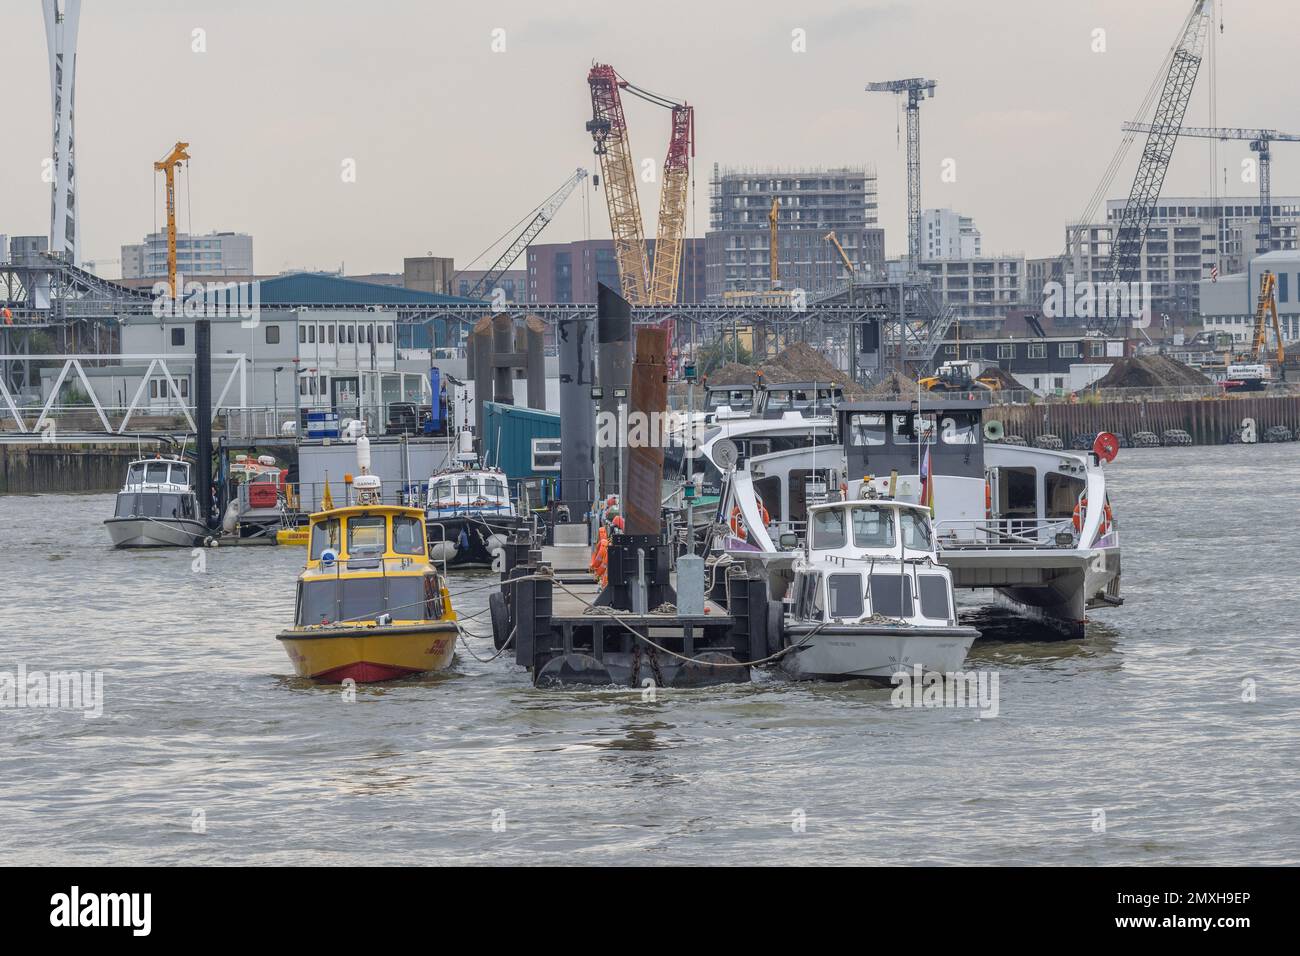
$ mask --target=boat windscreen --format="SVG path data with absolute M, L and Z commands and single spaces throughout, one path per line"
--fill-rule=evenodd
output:
M 929 520 L 923 514 L 901 509 L 899 514 L 905 548 L 931 551 L 931 536 Z
M 949 590 L 947 579 L 941 575 L 933 574 L 919 575 L 919 594 L 922 615 L 928 618 L 947 620 L 950 616 Z
M 385 551 L 385 518 L 381 515 L 365 515 L 349 519 L 347 524 L 348 544 L 348 557 L 379 555 Z
M 839 508 L 831 508 L 813 513 L 812 521 L 812 548 L 819 550 L 841 548 L 846 544 L 843 509 Z
M 425 555 L 425 537 L 423 525 L 417 518 L 397 515 L 393 519 L 393 549 L 396 553 L 406 555 Z
M 852 511 L 852 527 L 855 546 L 865 548 L 890 548 L 895 547 L 896 541 L 891 509 L 872 507 L 854 507 Z
M 870 586 L 871 608 L 873 613 L 893 617 L 909 617 L 913 615 L 913 602 L 911 588 L 911 578 L 903 575 L 878 573 L 870 575 Z
M 336 518 L 320 521 L 312 527 L 311 537 L 310 558 L 317 561 L 326 549 L 332 549 L 337 553 L 341 546 L 340 521 Z
M 855 619 L 862 616 L 864 609 L 862 578 L 860 574 L 854 573 L 829 574 L 827 581 L 829 617 L 843 619 Z

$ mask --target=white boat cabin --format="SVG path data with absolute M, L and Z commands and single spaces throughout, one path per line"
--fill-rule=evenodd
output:
M 846 501 L 812 507 L 809 511 L 808 535 L 803 558 L 794 564 L 794 578 L 789 592 L 795 620 L 847 623 L 893 619 L 917 626 L 949 626 L 957 624 L 950 571 L 938 564 L 934 534 L 927 508 L 896 501 Z

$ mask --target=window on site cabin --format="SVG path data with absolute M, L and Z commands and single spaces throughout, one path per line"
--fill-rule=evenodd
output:
M 860 617 L 864 612 L 864 605 L 861 575 L 856 573 L 830 574 L 827 579 L 829 617 L 846 619 Z
M 893 547 L 895 543 L 895 535 L 891 509 L 868 507 L 854 507 L 852 511 L 852 527 L 855 546 L 867 548 L 878 548 Z
M 307 340 L 307 331 L 305 325 L 300 325 L 298 330 L 299 332 L 299 344 L 305 344 Z
M 326 327 L 326 333 L 328 341 L 328 344 L 335 344 L 335 326 L 332 324 Z
M 812 549 L 835 549 L 843 547 L 846 543 L 843 510 L 839 508 L 832 508 L 813 513 L 811 518 L 812 534 Z
M 929 551 L 931 547 L 930 522 L 923 514 L 907 510 L 900 510 L 899 516 L 904 546 L 910 549 Z
M 356 327 L 352 325 L 347 326 L 348 338 L 348 344 L 355 344 L 356 338 Z
M 367 515 L 348 519 L 347 523 L 348 545 L 347 549 L 349 557 L 379 555 L 385 551 L 385 520 L 382 515 L 374 516 Z
M 325 549 L 332 549 L 337 553 L 340 547 L 340 523 L 338 519 L 328 519 L 313 526 L 311 536 L 310 558 L 318 561 Z
M 269 345 L 280 344 L 280 329 L 278 325 L 267 325 L 265 328 L 265 343 Z
M 1085 481 L 1078 477 L 1056 473 L 1049 473 L 1045 479 L 1045 514 L 1047 518 L 1061 518 L 1072 517 L 1074 508 L 1085 487 Z
M 308 343 L 313 345 L 316 341 L 316 326 L 311 324 L 308 328 Z
M 850 417 L 850 441 L 853 446 L 865 446 L 884 445 L 886 441 L 886 422 L 884 413 L 852 413 Z
M 896 574 L 869 574 L 872 612 L 891 617 L 910 617 L 913 613 L 913 603 L 910 577 Z
M 170 330 L 170 338 L 172 346 L 184 346 L 185 342 L 185 329 L 182 327 L 175 327 Z

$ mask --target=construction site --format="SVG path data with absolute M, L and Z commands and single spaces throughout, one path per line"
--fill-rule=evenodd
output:
M 150 286 L 102 278 L 80 259 L 71 141 L 61 139 L 71 121 L 71 90 L 55 93 L 55 176 L 48 248 L 18 247 L 0 265 L 0 430 L 33 436 L 63 422 L 65 432 L 125 435 L 141 429 L 194 432 L 197 384 L 194 322 L 238 318 L 327 310 L 346 322 L 297 329 L 298 350 L 273 351 L 270 337 L 236 349 L 222 339 L 216 350 L 235 361 L 210 397 L 213 427 L 249 438 L 283 436 L 306 428 L 309 412 L 325 411 L 363 418 L 371 432 L 384 429 L 392 403 L 432 404 L 426 371 L 441 360 L 452 378 L 473 380 L 479 396 L 514 403 L 512 381 L 524 379 L 523 339 L 526 321 L 541 329 L 542 356 L 554 357 L 559 322 L 594 317 L 597 279 L 619 292 L 633 307 L 633 322 L 669 330 L 671 378 L 697 362 L 719 383 L 757 374 L 835 380 L 850 394 L 918 390 L 995 396 L 999 402 L 1068 403 L 1088 394 L 1156 399 L 1160 389 L 1203 385 L 1207 400 L 1249 393 L 1258 400 L 1291 390 L 1300 370 L 1285 346 L 1299 320 L 1290 316 L 1286 281 L 1295 231 L 1274 221 L 1270 166 L 1273 144 L 1300 139 L 1278 130 L 1182 126 L 1203 60 L 1212 54 L 1214 5 L 1196 0 L 1159 67 L 1137 117 L 1123 123 L 1120 145 L 1078 223 L 1094 222 L 1131 146 L 1141 148 L 1135 173 L 1103 241 L 1082 225 L 1068 229 L 1065 252 L 1047 262 L 1043 277 L 1093 283 L 1104 306 L 1113 290 L 1136 288 L 1165 255 L 1218 296 L 1218 262 L 1187 254 L 1192 242 L 1162 240 L 1161 189 L 1179 137 L 1248 141 L 1260 168 L 1259 269 L 1245 252 L 1241 286 L 1255 301 L 1246 335 L 1219 331 L 1202 315 L 1203 332 L 1151 339 L 1170 316 L 1100 307 L 1066 321 L 1024 280 L 1004 287 L 976 258 L 969 280 L 936 272 L 923 240 L 921 106 L 940 91 L 936 79 L 915 77 L 866 83 L 863 91 L 894 98 L 900 112 L 906 209 L 906 252 L 890 260 L 877 213 L 880 191 L 875 164 L 797 169 L 714 164 L 709 184 L 708 236 L 687 236 L 699 129 L 710 128 L 692 104 L 632 82 L 607 63 L 593 63 L 586 75 L 590 115 L 567 118 L 591 137 L 591 168 L 577 168 L 508 231 L 468 277 L 440 292 L 319 275 L 194 284 L 178 273 L 177 175 L 190 161 L 190 144 L 180 140 L 154 164 L 165 212 L 166 272 Z M 552 302 L 503 293 L 504 277 L 519 273 L 561 208 L 575 193 L 605 206 L 612 257 L 583 265 L 586 301 L 574 298 L 575 283 Z M 666 125 L 669 134 L 660 167 L 653 237 L 643 217 L 643 166 L 631 143 Z M 509 374 L 476 374 L 472 331 L 487 317 L 508 318 L 512 331 L 496 345 Z M 1019 368 L 1014 336 L 994 339 L 979 318 L 990 308 L 1023 317 L 1030 348 Z M 162 311 L 189 325 L 138 350 L 123 343 L 152 341 L 123 331 L 157 318 Z M 361 330 L 367 351 L 344 352 L 352 315 L 379 315 L 391 329 Z M 1169 358 L 1135 375 L 1130 362 L 1143 354 Z M 1061 362 L 1034 365 L 1052 349 Z

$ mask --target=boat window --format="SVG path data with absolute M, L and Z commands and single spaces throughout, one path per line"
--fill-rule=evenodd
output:
M 422 620 L 430 617 L 426 606 L 427 602 L 424 584 L 424 574 L 418 575 L 396 576 L 388 578 L 389 593 L 387 609 L 395 620 Z
M 440 480 L 434 485 L 433 492 L 434 499 L 448 499 L 452 497 L 452 481 L 448 477 Z
M 395 516 L 393 520 L 393 549 L 396 553 L 406 555 L 425 555 L 425 538 L 423 526 L 419 519 L 413 517 Z
M 913 603 L 910 578 L 901 574 L 870 574 L 870 591 L 872 612 L 890 617 L 909 617 L 913 615 Z
M 892 415 L 893 425 L 894 445 L 918 444 L 918 434 L 921 444 L 931 444 L 935 442 L 936 425 L 934 413 L 896 413 Z
M 173 463 L 170 467 L 170 480 L 172 484 L 189 485 L 189 480 L 188 465 L 181 463 Z
M 884 413 L 853 413 L 850 417 L 850 442 L 854 446 L 884 445 L 886 440 L 886 422 Z
M 861 575 L 855 573 L 829 574 L 827 582 L 829 614 L 830 618 L 855 619 L 862 616 L 864 607 Z
M 468 476 L 457 479 L 456 484 L 456 495 L 457 499 L 464 497 L 472 497 L 477 494 L 478 488 L 478 479 L 473 476 Z
M 866 548 L 893 548 L 896 542 L 891 509 L 864 507 L 857 507 L 852 510 L 852 522 L 854 542 L 855 546 Z
M 297 622 L 299 626 L 313 625 L 333 622 L 338 619 L 337 601 L 339 590 L 339 583 L 336 578 L 324 581 L 299 583 L 298 611 Z
M 928 618 L 947 620 L 950 616 L 949 589 L 947 579 L 941 575 L 933 574 L 926 574 L 919 577 L 919 593 L 922 615 Z
M 137 485 L 142 484 L 144 480 L 145 466 L 143 463 L 137 463 L 130 466 L 128 473 L 127 483 L 130 485 Z
M 930 551 L 931 547 L 931 541 L 930 524 L 925 515 L 917 512 L 902 510 L 899 514 L 905 548 Z
M 349 557 L 365 555 L 377 555 L 385 552 L 385 519 L 382 515 L 372 516 L 351 517 L 347 522 L 348 534 L 348 545 L 347 550 Z
M 812 549 L 832 549 L 844 547 L 845 543 L 844 515 L 842 508 L 831 508 L 812 513 Z
M 502 479 L 493 477 L 486 477 L 483 481 L 484 491 L 486 495 L 499 498 L 503 498 L 507 496 L 505 484 Z
M 119 494 L 117 498 L 115 514 L 116 517 L 132 517 L 136 512 L 135 508 L 137 495 L 133 494 Z
M 372 619 L 386 612 L 385 589 L 385 579 L 381 576 L 363 578 L 341 578 L 342 596 L 339 619 L 343 621 L 359 621 Z
M 768 391 L 765 403 L 765 409 L 770 410 L 784 411 L 793 409 L 794 405 L 791 392 L 787 390 L 778 390 L 774 391 Z
M 310 558 L 317 561 L 326 548 L 332 549 L 337 553 L 340 548 L 340 521 L 336 518 L 319 522 L 312 527 L 311 538 Z
M 970 416 L 945 417 L 942 422 L 941 435 L 942 441 L 947 444 L 972 445 L 977 442 L 977 431 L 978 423 L 971 420 Z
M 1073 476 L 1056 473 L 1048 473 L 1045 478 L 1045 513 L 1047 518 L 1062 518 L 1071 517 L 1079 496 L 1083 494 L 1086 484 L 1084 479 Z
M 744 410 L 752 408 L 753 402 L 753 396 L 752 391 L 745 389 L 733 389 L 729 390 L 710 390 L 708 398 L 706 409 L 716 409 L 726 405 L 733 410 Z
M 169 466 L 167 462 L 163 461 L 157 461 L 155 462 L 149 462 L 146 469 L 145 480 L 146 484 L 159 484 L 166 483 L 168 478 Z
M 1032 468 L 1010 468 L 1004 467 L 996 470 L 998 491 L 998 499 L 996 503 L 996 515 L 1005 518 L 1034 518 L 1037 514 L 1036 471 Z

